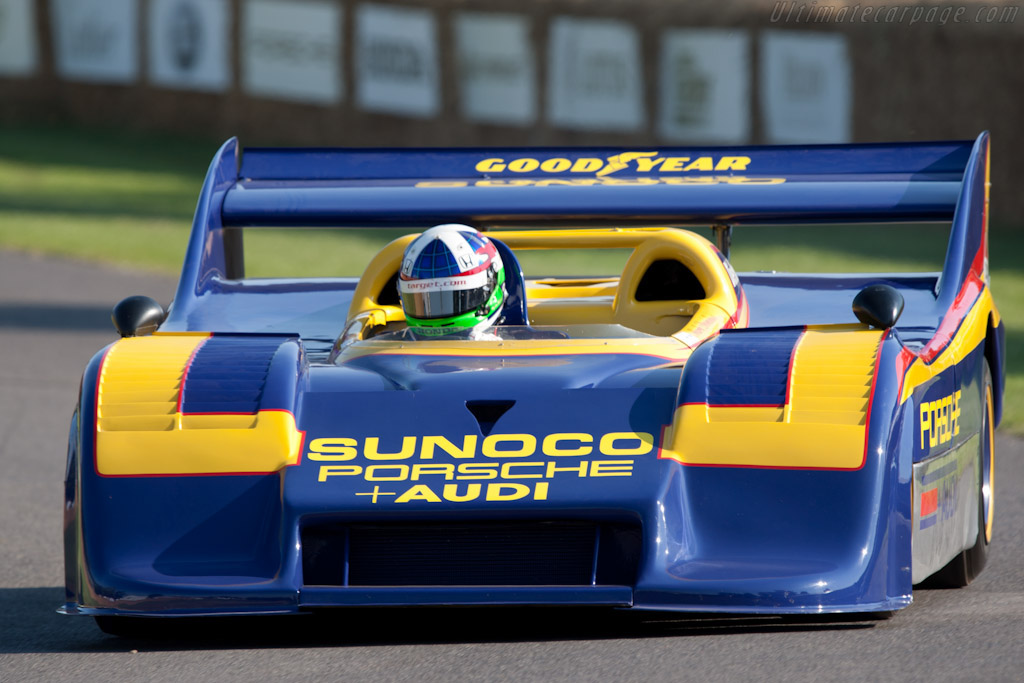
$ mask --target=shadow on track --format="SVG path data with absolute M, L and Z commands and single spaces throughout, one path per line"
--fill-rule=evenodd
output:
M 91 618 L 58 615 L 54 611 L 64 598 L 62 588 L 0 588 L 0 630 L 8 635 L 0 641 L 0 654 L 68 652 L 121 652 L 132 649 L 156 651 L 412 645 L 466 643 L 495 643 L 654 638 L 741 634 L 870 629 L 878 622 L 826 619 L 821 617 L 735 616 L 616 611 L 606 609 L 529 607 L 497 608 L 349 608 L 296 616 L 226 617 L 199 619 L 146 620 L 139 637 L 119 638 L 102 633 Z
M 9 329 L 43 330 L 72 332 L 93 331 L 109 331 L 112 339 L 116 336 L 111 320 L 111 312 L 113 304 L 100 306 L 92 305 L 46 303 L 6 303 L 0 303 L 0 328 Z

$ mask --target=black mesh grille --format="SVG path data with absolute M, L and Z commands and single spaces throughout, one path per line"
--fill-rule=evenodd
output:
M 633 570 L 623 569 L 624 563 L 635 566 L 639 535 L 589 522 L 554 521 L 522 523 L 327 525 L 304 528 L 303 533 L 304 584 L 308 585 L 369 586 L 482 586 L 590 585 L 608 580 L 616 584 L 628 582 Z M 606 540 L 600 556 L 619 546 L 614 559 L 596 562 L 602 537 Z M 622 553 L 622 537 L 629 537 L 629 552 Z

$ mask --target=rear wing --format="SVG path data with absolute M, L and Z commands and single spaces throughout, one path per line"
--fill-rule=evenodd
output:
M 226 142 L 214 157 L 201 193 L 172 317 L 182 321 L 196 299 L 208 291 L 214 281 L 242 276 L 239 230 L 243 227 L 424 227 L 450 221 L 482 226 L 529 225 L 730 225 L 883 222 L 953 222 L 939 294 L 951 302 L 970 271 L 984 278 L 987 263 L 988 133 L 983 133 L 974 141 L 882 144 L 757 147 L 642 148 L 250 149 L 243 154 L 235 138 Z
M 968 142 L 914 144 L 754 148 L 665 148 L 634 151 L 606 148 L 562 149 L 360 150 L 247 150 L 241 160 L 237 186 L 224 197 L 222 223 L 232 226 L 285 225 L 418 225 L 454 221 L 481 224 L 561 223 L 568 221 L 669 222 L 677 224 L 830 222 L 886 219 L 912 221 L 950 219 L 972 146 Z

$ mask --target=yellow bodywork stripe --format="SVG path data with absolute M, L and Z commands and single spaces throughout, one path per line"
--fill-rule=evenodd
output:
M 124 338 L 114 344 L 106 354 L 99 378 L 97 409 L 97 430 L 101 432 L 124 430 L 169 430 L 174 427 L 181 384 L 188 362 L 198 348 L 211 335 L 205 334 L 182 334 Z
M 115 343 L 106 354 L 100 373 L 97 392 L 96 471 L 104 476 L 134 476 L 244 473 L 268 473 L 299 462 L 303 435 L 296 427 L 293 414 L 283 411 L 261 411 L 255 414 L 182 414 L 179 410 L 179 394 L 189 361 L 200 346 L 210 335 L 206 333 L 158 334 L 152 336 L 125 338 Z
M 182 426 L 160 431 L 97 431 L 97 471 L 102 475 L 121 476 L 223 474 L 250 474 L 275 472 L 286 466 L 298 464 L 303 434 L 297 430 L 292 414 L 284 411 L 261 411 L 254 415 L 176 415 L 172 418 Z
M 691 465 L 807 469 L 858 469 L 863 465 L 868 397 L 877 362 L 877 353 L 883 332 L 858 326 L 809 327 L 797 345 L 790 374 L 789 401 L 784 407 L 717 407 L 704 404 L 686 404 L 677 408 L 673 428 L 666 433 L 660 456 Z
M 994 325 L 998 325 L 999 317 L 994 305 L 990 290 L 985 287 L 963 321 L 953 338 L 944 350 L 929 364 L 916 357 L 905 374 L 900 402 L 905 402 L 913 393 L 915 389 L 956 364 L 984 342 L 987 333 L 989 317 L 991 312 Z
M 811 327 L 803 335 L 795 353 L 791 373 L 790 398 L 786 412 L 786 421 L 794 423 L 819 423 L 833 425 L 863 425 L 875 367 L 875 360 L 881 335 L 877 332 L 863 331 L 842 332 Z

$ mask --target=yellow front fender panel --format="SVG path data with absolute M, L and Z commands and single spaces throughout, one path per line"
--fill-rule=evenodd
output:
M 303 433 L 297 430 L 293 413 L 282 410 L 261 410 L 251 413 L 214 413 L 192 414 L 182 411 L 182 397 L 191 361 L 211 335 L 207 333 L 158 334 L 152 336 L 124 338 L 112 345 L 103 359 L 97 382 L 96 397 L 95 467 L 98 474 L 105 476 L 152 476 L 271 473 L 299 462 Z
M 809 327 L 797 338 L 789 360 L 784 394 L 777 405 L 725 405 L 720 402 L 685 402 L 676 409 L 673 426 L 666 432 L 661 457 L 673 459 L 687 465 L 773 468 L 854 470 L 863 467 L 871 396 L 876 375 L 879 350 L 885 332 L 854 325 Z M 753 381 L 741 375 L 734 380 L 741 392 L 743 383 Z M 731 339 L 742 340 L 745 336 L 741 332 Z

